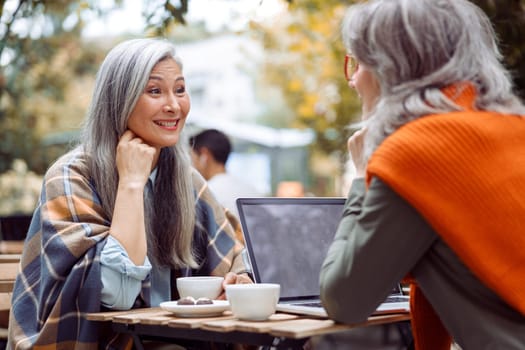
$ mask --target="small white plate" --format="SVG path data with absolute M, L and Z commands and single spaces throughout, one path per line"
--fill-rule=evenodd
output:
M 230 309 L 230 303 L 226 300 L 213 300 L 213 304 L 193 305 L 178 305 L 176 301 L 169 301 L 160 303 L 160 307 L 166 311 L 173 312 L 175 316 L 182 317 L 209 317 L 221 315 L 225 311 Z

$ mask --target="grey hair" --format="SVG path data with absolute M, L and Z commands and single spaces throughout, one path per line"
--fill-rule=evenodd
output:
M 94 185 L 100 197 L 101 204 L 108 218 L 112 219 L 118 184 L 118 174 L 116 164 L 116 148 L 120 138 L 127 129 L 128 119 L 139 98 L 143 93 L 152 70 L 157 63 L 168 58 L 174 59 L 182 70 L 182 62 L 176 54 L 175 46 L 166 40 L 160 39 L 133 39 L 118 44 L 106 56 L 97 74 L 91 103 L 87 113 L 82 133 L 81 143 L 85 151 L 89 156 L 89 165 Z M 196 260 L 192 250 L 193 234 L 196 220 L 195 195 L 192 184 L 191 165 L 187 143 L 180 140 L 175 146 L 162 148 L 157 166 L 158 171 L 155 183 L 153 199 L 145 198 L 145 216 L 149 255 L 160 265 L 175 268 L 184 266 L 196 267 Z
M 525 114 L 525 107 L 512 91 L 512 84 L 509 73 L 502 65 L 494 31 L 489 19 L 480 8 L 466 0 L 374 0 L 349 7 L 342 24 L 343 43 L 349 52 L 374 73 L 380 86 L 380 95 L 376 105 L 365 124 L 369 126 L 365 141 L 365 156 L 369 157 L 381 142 L 403 124 L 425 115 L 458 111 L 464 109 L 443 93 L 441 89 L 454 84 L 470 82 L 476 90 L 475 108 L 509 114 Z

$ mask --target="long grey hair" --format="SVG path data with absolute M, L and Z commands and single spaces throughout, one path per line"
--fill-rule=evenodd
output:
M 92 100 L 86 118 L 81 141 L 85 151 L 89 156 L 89 166 L 94 184 L 100 197 L 101 203 L 108 218 L 112 218 L 119 179 L 116 164 L 116 148 L 120 138 L 127 129 L 128 119 L 139 98 L 143 93 L 152 70 L 157 63 L 168 58 L 173 58 L 182 69 L 181 60 L 176 54 L 174 45 L 163 39 L 133 39 L 119 44 L 108 53 L 97 74 Z M 153 199 L 145 198 L 145 222 L 148 241 L 148 255 L 161 265 L 175 268 L 183 266 L 196 266 L 192 245 L 196 214 L 195 203 L 195 195 L 192 184 L 190 160 L 186 142 L 179 141 L 175 146 L 162 148 L 157 165 L 158 170 L 153 191 Z
M 503 67 L 494 32 L 489 19 L 478 7 L 466 0 L 373 0 L 366 3 L 350 6 L 342 23 L 342 33 L 344 44 L 349 52 L 374 73 L 380 86 L 380 96 L 374 109 L 365 124 L 368 128 L 365 140 L 365 156 L 369 157 L 381 142 L 403 124 L 425 115 L 457 111 L 463 109 L 443 93 L 441 88 L 455 84 L 470 82 L 476 90 L 475 108 L 509 114 L 525 114 L 525 108 L 512 91 L 512 85 L 508 71 Z

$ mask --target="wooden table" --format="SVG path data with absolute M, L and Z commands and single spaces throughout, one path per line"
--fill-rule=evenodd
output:
M 224 312 L 222 316 L 203 318 L 181 318 L 159 308 L 149 308 L 124 311 L 93 313 L 86 316 L 88 320 L 110 323 L 114 331 L 131 334 L 134 338 L 137 348 L 141 349 L 141 339 L 155 339 L 170 343 L 176 343 L 180 339 L 267 346 L 284 349 L 301 349 L 306 341 L 313 336 L 339 332 L 357 327 L 361 327 L 410 321 L 410 317 L 408 313 L 376 316 L 372 316 L 364 323 L 349 325 L 338 324 L 329 319 L 313 318 L 282 313 L 277 313 L 271 316 L 269 320 L 256 322 L 242 321 L 237 319 L 228 311 Z

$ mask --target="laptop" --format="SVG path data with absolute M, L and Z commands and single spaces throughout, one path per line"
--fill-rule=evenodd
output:
M 277 307 L 278 311 L 312 316 L 327 317 L 326 312 L 320 301 L 319 275 L 322 264 L 336 231 L 343 212 L 345 198 L 335 197 L 302 197 L 298 198 L 264 197 L 262 198 L 238 198 L 236 202 L 255 283 L 278 283 L 281 287 L 281 295 Z M 398 283 L 384 303 L 379 306 L 374 314 L 409 312 L 408 296 L 404 295 Z

